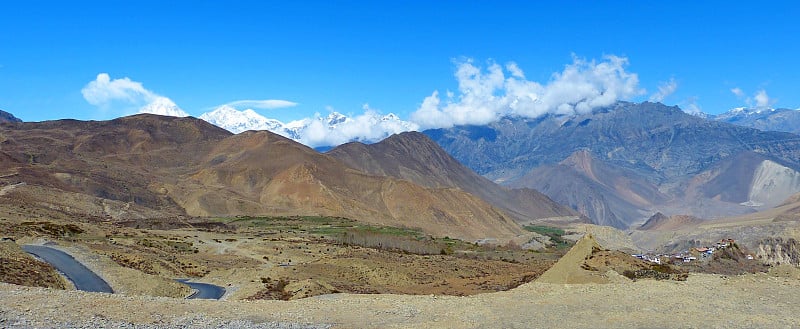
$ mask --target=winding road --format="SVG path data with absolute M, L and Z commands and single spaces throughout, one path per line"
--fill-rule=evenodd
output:
M 109 284 L 70 255 L 60 250 L 40 245 L 23 245 L 22 249 L 28 253 L 34 255 L 50 264 L 67 277 L 75 286 L 77 290 L 95 292 L 114 293 Z M 186 299 L 219 299 L 225 294 L 225 288 L 215 285 L 206 283 L 190 282 L 186 279 L 179 279 L 178 281 L 191 287 L 195 292 Z
M 187 285 L 196 290 L 196 292 L 186 298 L 189 299 L 213 299 L 217 300 L 221 298 L 225 293 L 225 288 L 216 285 L 205 283 L 189 282 L 188 279 L 179 279 L 175 281 L 177 281 Z
M 112 288 L 101 278 L 65 252 L 45 246 L 35 245 L 23 245 L 23 250 L 40 258 L 53 266 L 62 273 L 74 284 L 76 289 L 84 291 L 109 293 L 113 293 Z

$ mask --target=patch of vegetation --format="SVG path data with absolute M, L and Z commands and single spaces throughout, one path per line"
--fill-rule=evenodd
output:
M 21 222 L 17 228 L 17 230 L 23 233 L 30 232 L 34 232 L 58 238 L 65 237 L 72 237 L 84 232 L 82 228 L 74 224 L 58 224 L 51 222 Z
M 264 285 L 264 289 L 261 290 L 254 295 L 247 298 L 247 299 L 252 300 L 257 300 L 261 299 L 268 300 L 288 300 L 292 297 L 290 293 L 285 290 L 285 287 L 289 284 L 288 280 L 282 278 L 277 280 L 274 280 L 268 277 L 264 279 L 262 276 L 261 281 Z
M 559 249 L 568 248 L 573 244 L 562 237 L 567 233 L 562 229 L 558 228 L 549 226 L 537 225 L 527 225 L 527 226 L 522 227 L 528 231 L 533 232 L 549 237 L 554 244 L 555 248 Z
M 124 267 L 138 270 L 145 273 L 153 275 L 157 275 L 158 273 L 155 269 L 152 261 L 139 257 L 131 255 L 116 253 L 112 253 L 109 257 L 116 263 L 121 266 Z
M 12 242 L 0 242 L 0 282 L 10 283 L 19 285 L 39 287 L 46 287 L 60 289 L 65 289 L 65 284 L 55 269 L 47 263 L 39 261 L 23 252 L 17 245 Z
M 452 249 L 448 244 L 440 243 L 430 238 L 419 238 L 411 233 L 398 228 L 377 228 L 368 226 L 350 229 L 339 235 L 333 236 L 334 241 L 347 245 L 353 245 L 383 250 L 397 251 L 421 255 L 448 254 L 452 254 Z
M 235 217 L 229 217 L 213 218 L 210 220 L 231 224 L 257 226 L 267 226 L 284 224 L 289 225 L 328 225 L 346 223 L 354 223 L 354 221 L 346 218 L 340 217 L 318 216 L 239 216 Z

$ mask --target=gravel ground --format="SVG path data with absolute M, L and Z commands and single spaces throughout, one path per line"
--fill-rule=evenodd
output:
M 585 328 L 800 328 L 800 305 L 796 296 L 800 289 L 800 280 L 763 274 L 732 277 L 709 275 L 692 275 L 685 282 L 643 280 L 625 283 L 566 285 L 562 284 L 530 283 L 510 291 L 463 297 L 442 296 L 360 295 L 337 294 L 286 302 L 276 301 L 208 301 L 186 300 L 158 297 L 113 295 L 75 291 L 64 291 L 0 284 L 0 327 L 19 328 L 176 328 L 192 327 L 209 328 L 245 327 L 260 328 L 312 328 L 332 326 L 338 328 L 525 328 L 536 327 Z
M 87 329 L 105 328 L 136 329 L 187 328 L 213 328 L 217 329 L 234 328 L 279 329 L 303 329 L 330 328 L 330 325 L 314 325 L 283 323 L 276 322 L 268 323 L 255 323 L 251 321 L 235 319 L 229 320 L 209 318 L 201 315 L 176 318 L 169 322 L 145 324 L 110 320 L 102 317 L 93 316 L 85 321 L 71 322 L 62 322 L 57 320 L 39 319 L 32 319 L 20 314 L 9 314 L 0 310 L 0 327 L 11 329 L 35 329 L 54 328 Z

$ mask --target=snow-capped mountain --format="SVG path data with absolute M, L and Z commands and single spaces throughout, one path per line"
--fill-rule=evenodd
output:
M 779 131 L 800 134 L 800 110 L 764 108 L 752 108 L 738 107 L 724 113 L 711 117 L 712 120 L 721 121 L 765 131 Z
M 230 106 L 224 105 L 212 111 L 202 114 L 199 118 L 237 134 L 249 130 L 268 130 L 278 133 L 284 128 L 284 123 L 274 119 L 269 119 L 257 113 L 251 109 L 240 111 Z
M 324 120 L 327 125 L 333 127 L 343 123 L 348 122 L 349 118 L 346 116 L 340 113 L 334 111 L 334 112 L 330 113 Z
M 332 112 L 326 116 L 318 116 L 284 123 L 278 120 L 267 118 L 250 109 L 241 111 L 226 105 L 207 113 L 202 114 L 199 118 L 204 120 L 234 133 L 238 133 L 249 130 L 267 130 L 313 147 L 339 145 L 350 141 L 375 142 L 397 133 L 419 129 L 416 124 L 402 120 L 396 115 L 392 113 L 385 115 L 370 111 L 352 118 L 337 112 Z
M 746 118 L 759 117 L 765 117 L 770 115 L 778 111 L 782 111 L 786 109 L 760 108 L 756 108 L 738 107 L 730 110 L 724 113 L 715 116 L 715 120 L 728 122 L 737 120 L 741 120 Z
M 148 113 L 168 116 L 183 117 L 189 116 L 189 114 L 184 111 L 180 108 L 170 99 L 166 97 L 158 96 L 153 101 L 139 109 L 139 113 Z

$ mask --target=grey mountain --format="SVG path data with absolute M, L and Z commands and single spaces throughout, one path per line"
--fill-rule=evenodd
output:
M 800 137 L 789 133 L 766 132 L 690 115 L 678 108 L 650 102 L 638 103 L 621 102 L 609 107 L 598 109 L 588 114 L 569 116 L 548 115 L 537 118 L 508 117 L 485 126 L 459 126 L 447 129 L 428 130 L 424 132 L 461 162 L 487 178 L 509 186 L 535 188 L 551 197 L 554 201 L 568 205 L 588 216 L 596 223 L 624 228 L 644 220 L 658 210 L 667 215 L 684 214 L 713 217 L 754 211 L 757 207 L 778 203 L 795 189 L 800 191 L 800 184 L 786 183 L 800 169 Z M 750 154 L 755 164 L 742 171 L 722 170 L 719 166 L 725 160 L 744 153 Z M 744 183 L 731 185 L 742 190 L 728 193 L 737 198 L 715 199 L 703 191 L 735 179 Z

